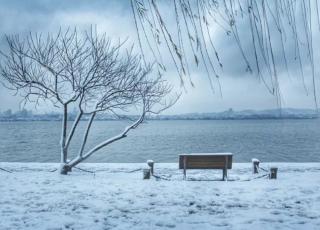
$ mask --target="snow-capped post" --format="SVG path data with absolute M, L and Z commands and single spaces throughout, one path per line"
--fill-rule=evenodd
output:
M 269 179 L 277 179 L 277 172 L 278 168 L 276 167 L 271 167 L 270 170 Z
M 143 179 L 150 179 L 151 173 L 151 171 L 148 167 L 147 169 L 143 169 Z
M 154 161 L 152 160 L 148 160 L 147 163 L 150 168 L 150 172 L 152 176 L 154 172 Z
M 260 161 L 258 159 L 254 158 L 252 158 L 253 173 L 254 174 L 260 173 L 259 172 L 259 167 Z
M 0 52 L 0 71 L 1 83 L 9 89 L 14 90 L 24 97 L 26 103 L 33 102 L 37 105 L 43 102 L 61 109 L 62 115 L 60 146 L 60 174 L 67 174 L 73 167 L 82 162 L 101 149 L 115 142 L 127 137 L 130 131 L 135 129 L 144 122 L 146 116 L 150 114 L 158 114 L 172 106 L 179 99 L 180 95 L 175 95 L 167 101 L 166 96 L 172 91 L 173 86 L 163 79 L 161 74 L 155 73 L 152 65 L 142 61 L 141 56 L 133 53 L 133 48 L 124 48 L 124 42 L 112 43 L 105 34 L 98 35 L 97 31 L 93 29 L 80 34 L 76 28 L 46 35 L 34 33 L 30 33 L 25 38 L 18 35 L 5 36 L 9 52 Z M 112 115 L 118 118 L 132 120 L 118 135 L 106 139 L 95 146 L 88 148 L 88 140 L 91 128 L 97 117 L 101 113 Z M 82 141 L 79 146 L 77 155 L 68 161 L 69 149 L 76 133 L 83 131 L 78 127 L 81 120 L 87 123 L 83 132 Z M 77 110 L 77 115 L 73 121 L 69 121 L 70 108 Z M 139 115 L 134 119 L 129 116 L 124 116 L 129 111 Z

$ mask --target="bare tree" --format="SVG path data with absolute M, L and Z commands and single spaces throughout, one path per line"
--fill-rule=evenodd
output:
M 55 35 L 50 34 L 46 36 L 31 33 L 23 39 L 17 35 L 5 37 L 10 51 L 2 53 L 2 59 L 0 69 L 5 86 L 20 93 L 27 102 L 41 103 L 41 101 L 50 102 L 55 106 L 61 108 L 63 113 L 61 135 L 61 174 L 66 174 L 75 166 L 86 159 L 99 150 L 118 140 L 125 138 L 130 131 L 138 127 L 144 120 L 147 114 L 160 112 L 172 106 L 177 100 L 178 96 L 168 102 L 164 99 L 173 88 L 159 76 L 153 78 L 151 66 L 142 65 L 140 57 L 132 53 L 132 49 L 128 50 L 122 49 L 123 42 L 113 46 L 106 35 L 99 36 L 91 30 L 84 33 L 78 33 L 76 29 L 72 31 L 60 32 Z M 140 111 L 138 119 L 134 121 L 119 134 L 93 147 L 89 151 L 85 151 L 90 129 L 98 113 L 110 113 L 117 116 L 121 113 L 132 109 Z M 81 145 L 77 156 L 68 161 L 68 150 L 80 121 L 84 116 L 89 116 Z M 71 108 L 77 108 L 78 114 L 70 128 L 68 122 L 68 113 Z

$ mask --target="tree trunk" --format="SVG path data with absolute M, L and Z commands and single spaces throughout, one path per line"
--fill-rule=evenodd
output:
M 126 137 L 128 132 L 132 129 L 136 128 L 143 120 L 145 115 L 145 111 L 139 119 L 129 126 L 125 128 L 123 132 L 99 144 L 87 152 L 87 153 L 83 155 L 83 150 L 87 140 L 88 136 L 93 120 L 95 116 L 95 113 L 93 113 L 88 123 L 88 125 L 86 131 L 84 135 L 84 139 L 79 153 L 77 157 L 72 160 L 68 162 L 61 163 L 61 167 L 60 172 L 62 174 L 66 174 L 75 166 L 89 157 L 94 153 L 104 147 L 108 145 L 121 139 Z
M 71 168 L 67 166 L 67 149 L 65 145 L 66 145 L 67 127 L 67 117 L 68 113 L 67 109 L 67 105 L 65 103 L 64 108 L 64 109 L 62 121 L 61 141 L 61 158 L 60 162 L 61 164 L 60 173 L 63 174 L 67 174 L 68 171 L 71 171 L 67 169 Z
M 61 164 L 60 169 L 60 174 L 64 175 L 68 175 L 66 174 L 71 171 L 71 167 L 69 165 L 65 164 Z
M 79 154 L 78 154 L 80 158 L 83 156 L 83 153 L 85 146 L 87 142 L 88 137 L 90 129 L 91 129 L 91 126 L 95 117 L 96 113 L 93 113 L 90 118 L 89 122 L 88 122 L 87 126 L 83 139 L 81 147 L 79 151 Z

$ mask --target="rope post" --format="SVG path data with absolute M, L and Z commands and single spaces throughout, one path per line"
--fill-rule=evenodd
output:
M 277 174 L 278 168 L 276 167 L 271 167 L 270 170 L 269 179 L 277 179 Z
M 152 170 L 148 169 L 143 169 L 143 179 L 145 180 L 146 179 L 150 179 L 151 174 L 150 171 Z
M 152 160 L 148 160 L 147 163 L 150 168 L 150 171 L 151 175 L 154 175 L 154 161 Z
M 252 159 L 253 173 L 254 174 L 258 174 L 259 172 L 259 167 L 260 161 L 258 159 L 254 158 Z

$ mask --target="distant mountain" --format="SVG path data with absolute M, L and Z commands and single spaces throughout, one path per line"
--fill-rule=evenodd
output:
M 210 113 L 192 113 L 173 115 L 164 115 L 148 116 L 147 119 L 150 120 L 233 120 L 256 119 L 316 119 L 319 115 L 316 110 L 308 109 L 300 109 L 285 108 L 281 109 L 261 110 L 249 110 L 235 111 L 231 109 L 222 112 Z M 30 111 L 24 110 L 14 113 L 10 110 L 0 113 L 0 121 L 58 121 L 62 119 L 62 115 L 58 113 L 34 114 Z M 97 116 L 97 120 L 118 120 L 118 118 L 112 115 L 106 114 L 101 114 Z M 76 113 L 71 113 L 68 118 L 68 120 L 74 120 L 76 116 Z M 128 116 L 128 117 L 133 119 L 137 118 L 136 114 Z M 84 116 L 83 120 L 87 120 L 89 118 Z

